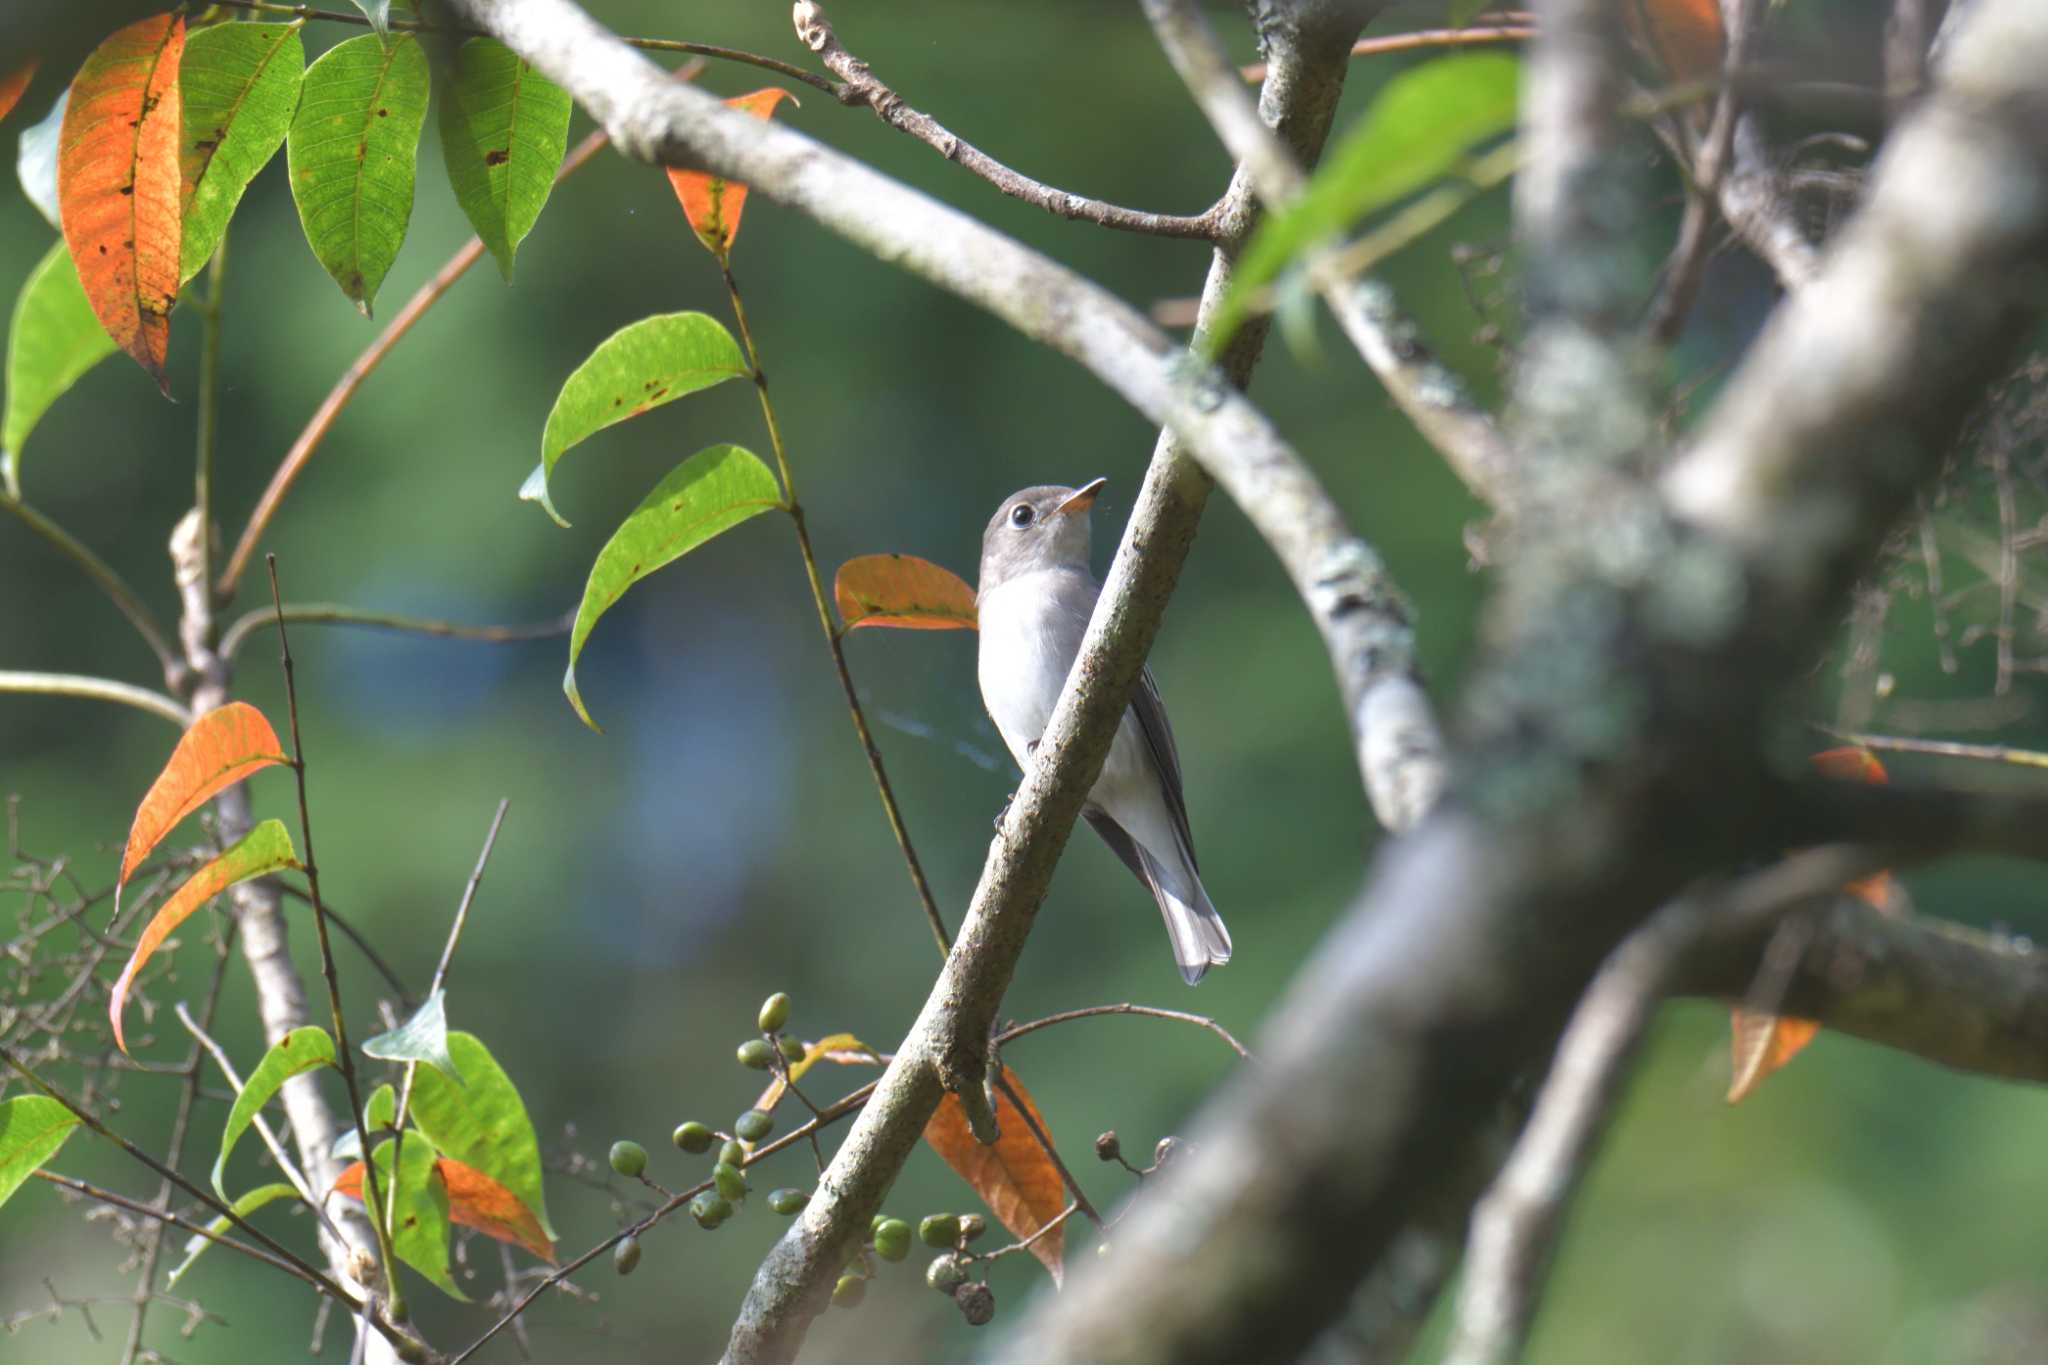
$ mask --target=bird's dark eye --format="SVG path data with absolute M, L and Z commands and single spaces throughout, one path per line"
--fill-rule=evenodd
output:
M 1028 504 L 1019 504 L 1012 508 L 1009 519 L 1013 526 L 1021 529 L 1029 526 L 1034 519 L 1034 508 Z

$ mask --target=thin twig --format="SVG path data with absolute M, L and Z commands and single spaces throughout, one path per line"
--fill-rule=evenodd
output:
M 1998 745 L 1989 745 L 1884 735 L 1838 730 L 1826 726 L 1818 727 L 1848 743 L 1877 751 L 1906 753 L 1994 762 L 2023 767 L 2048 768 L 2048 753 Z
M 845 656 L 841 634 L 833 625 L 832 612 L 808 533 L 804 511 L 799 500 L 764 371 L 760 363 L 739 288 L 728 264 L 721 258 L 721 269 L 757 392 L 785 496 L 785 510 L 790 516 L 820 623 L 850 715 L 888 821 L 942 957 L 950 951 L 951 940 L 911 840 L 876 743 L 869 728 Z
M 175 671 L 180 657 L 170 644 L 168 634 L 156 616 L 120 575 L 99 556 L 42 513 L 10 493 L 0 492 L 0 508 L 5 508 L 77 566 L 100 587 L 150 648 L 167 674 Z
M 168 720 L 182 730 L 192 723 L 191 715 L 180 703 L 162 693 L 117 681 L 82 675 L 0 670 L 0 693 L 34 694 L 77 697 L 111 702 L 144 710 Z
M 1432 47 L 1458 46 L 1529 41 L 1537 35 L 1532 23 L 1534 15 L 1510 14 L 1493 23 L 1477 22 L 1468 27 L 1429 29 L 1357 40 L 1350 50 L 1351 57 L 1358 58 Z M 1240 74 L 1247 83 L 1254 84 L 1264 80 L 1268 67 L 1262 62 L 1241 66 Z
M 1118 1003 L 1064 1011 L 1022 1024 L 1014 1025 L 997 1034 L 995 1041 L 1000 1045 L 1053 1025 L 1084 1018 L 1117 1015 L 1127 1015 L 1163 1019 L 1192 1024 L 1215 1034 L 1243 1059 L 1252 1061 L 1252 1054 L 1226 1029 L 1210 1017 L 1175 1010 L 1125 1003 Z
M 329 624 L 487 643 L 513 643 L 552 638 L 569 633 L 577 611 L 573 608 L 556 617 L 528 624 L 471 626 L 459 623 L 371 611 L 334 603 L 287 604 L 282 614 L 289 624 Z M 256 608 L 236 620 L 223 635 L 219 653 L 231 659 L 250 635 L 276 624 L 278 614 L 269 608 Z
M 328 903 L 325 911 L 329 920 L 347 937 L 398 996 L 401 1006 L 409 1012 L 419 999 L 408 988 L 397 972 L 382 956 L 367 937 L 348 918 Z M 280 878 L 276 883 L 283 893 L 310 907 L 311 898 L 306 890 Z
M 1167 215 L 1130 209 L 1051 187 L 1015 171 L 959 138 L 928 115 L 910 107 L 861 60 L 846 50 L 816 0 L 797 0 L 793 15 L 797 35 L 844 84 L 835 93 L 845 104 L 865 103 L 883 122 L 931 146 L 946 158 L 1005 194 L 1067 219 L 1085 221 L 1116 230 L 1163 237 L 1215 241 L 1221 229 L 1220 204 L 1194 216 Z
M 215 533 L 212 492 L 221 385 L 225 274 L 229 236 L 225 228 L 207 270 L 207 289 L 198 307 L 202 327 L 199 389 L 196 414 L 194 502 L 201 530 L 194 553 L 199 583 L 211 583 Z
M 676 40 L 627 37 L 620 40 L 641 50 L 679 53 L 755 66 L 801 82 L 840 99 L 839 87 L 812 72 L 771 57 L 727 47 Z M 218 0 L 226 7 L 357 26 L 371 26 L 368 18 L 362 14 L 317 9 L 307 4 L 276 3 L 272 0 Z M 439 25 L 394 16 L 388 19 L 386 27 L 394 31 L 486 36 L 480 28 Z
M 1009 1078 L 1006 1068 L 998 1067 L 993 1073 L 997 1087 L 1019 1113 L 1035 1142 L 1057 1171 L 1071 1195 L 1073 1203 L 1099 1228 L 1103 1221 L 1070 1169 L 1059 1154 L 1051 1138 Z
M 1031 1234 L 1017 1242 L 986 1253 L 981 1259 L 992 1262 L 1004 1256 L 1028 1250 L 1042 1239 L 1065 1224 L 1077 1211 L 1087 1213 L 1088 1209 L 1077 1199 Z M 1101 1220 L 1090 1213 L 1099 1227 Z
M 1700 141 L 1691 169 L 1691 183 L 1679 235 L 1666 268 L 1664 283 L 1654 302 L 1647 327 L 1651 337 L 1667 345 L 1677 337 L 1697 295 L 1709 254 L 1708 242 L 1722 180 L 1729 165 L 1737 123 L 1742 113 L 1742 83 L 1737 77 L 1746 65 L 1759 14 L 1758 0 L 1726 0 L 1722 7 L 1728 18 L 1722 79 L 1707 129 Z
M 282 1172 L 323 1223 L 329 1222 L 321 1201 L 315 1195 L 308 1181 L 282 1145 L 268 1121 L 260 1111 L 253 1116 L 253 1125 Z M 175 1015 L 195 1040 L 213 1059 L 238 1096 L 244 1088 L 244 1082 L 225 1050 L 191 1014 L 183 1000 L 174 1005 Z M 329 1235 L 340 1241 L 341 1231 L 329 1224 Z

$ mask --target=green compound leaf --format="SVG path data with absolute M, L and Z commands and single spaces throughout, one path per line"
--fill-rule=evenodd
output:
M 235 1145 L 252 1124 L 258 1112 L 288 1079 L 319 1066 L 335 1064 L 334 1042 L 322 1028 L 308 1025 L 293 1030 L 271 1047 L 247 1079 L 230 1110 L 212 1174 L 212 1187 L 223 1199 L 227 1198 L 223 1180 L 226 1163 Z
M 366 316 L 404 238 L 413 202 L 417 148 L 430 94 L 428 65 L 417 41 L 408 35 L 385 39 L 368 34 L 334 46 L 306 71 L 298 109 L 286 140 L 291 187 L 308 243 L 321 263 Z
M 192 1234 L 186 1241 L 184 1258 L 167 1276 L 166 1288 L 173 1287 L 207 1249 L 214 1244 L 214 1238 L 225 1234 L 232 1225 L 231 1220 L 223 1215 L 216 1217 L 206 1225 L 213 1237 Z M 275 1182 L 257 1188 L 235 1199 L 229 1206 L 239 1218 L 246 1219 L 257 1210 L 279 1199 L 297 1198 L 299 1193 L 292 1184 Z
M 59 1101 L 42 1095 L 20 1095 L 0 1103 L 0 1206 L 4 1204 L 25 1180 L 56 1154 L 80 1120 Z
M 430 1063 L 460 1085 L 462 1079 L 449 1053 L 444 990 L 437 988 L 412 1016 L 395 1029 L 362 1042 L 362 1050 L 366 1055 L 380 1060 Z
M 4 415 L 0 415 L 0 479 L 11 496 L 19 496 L 19 463 L 24 442 L 49 406 L 97 363 L 113 353 L 116 346 L 91 309 L 65 242 L 59 239 L 28 276 L 15 306 L 7 342 Z
M 474 1167 L 506 1187 L 536 1216 L 549 1241 L 557 1240 L 545 1212 L 538 1141 L 520 1093 L 481 1041 L 465 1031 L 451 1031 L 448 1036 L 451 1055 L 465 1082 L 458 1086 L 433 1067 L 418 1068 L 408 1113 L 412 1121 L 441 1155 Z
M 547 200 L 565 152 L 572 104 L 569 96 L 496 40 L 478 37 L 466 42 L 455 55 L 452 85 L 442 91 L 439 124 L 445 162 L 458 203 L 510 283 L 517 247 L 534 225 Z
M 1303 251 L 1454 170 L 1473 145 L 1512 128 L 1517 113 L 1518 60 L 1504 53 L 1475 53 L 1435 58 L 1392 77 L 1318 170 L 1300 200 L 1259 228 L 1241 259 L 1207 342 L 1213 356 L 1247 316 L 1252 296 Z
M 179 77 L 182 102 L 180 159 L 184 217 L 180 272 L 181 281 L 190 279 L 210 260 L 247 185 L 283 144 L 297 105 L 306 62 L 297 26 L 282 24 L 230 23 L 193 30 L 188 37 Z
M 584 706 L 575 679 L 575 664 L 595 622 L 637 581 L 736 524 L 783 505 L 776 477 L 758 457 L 738 445 L 722 444 L 697 453 L 672 470 L 622 524 L 599 553 L 590 575 L 573 629 L 563 689 L 579 717 L 594 730 L 599 730 Z
M 601 429 L 703 389 L 750 373 L 736 341 L 720 322 L 698 311 L 651 316 L 624 327 L 600 344 L 564 383 L 544 429 L 541 462 L 520 489 L 520 498 L 535 501 L 560 525 L 568 526 L 550 501 L 549 482 L 561 454 Z

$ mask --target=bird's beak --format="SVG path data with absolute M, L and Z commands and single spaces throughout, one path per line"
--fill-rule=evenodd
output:
M 1080 488 L 1055 509 L 1055 515 L 1066 515 L 1088 511 L 1099 493 L 1107 484 L 1107 477 L 1099 477 Z

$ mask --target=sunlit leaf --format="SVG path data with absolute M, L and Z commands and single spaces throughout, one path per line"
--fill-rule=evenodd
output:
M 1476 144 L 1512 128 L 1516 117 L 1519 64 L 1511 54 L 1483 52 L 1439 57 L 1407 69 L 1389 79 L 1360 118 L 1341 137 L 1298 201 L 1260 226 L 1240 260 L 1208 340 L 1212 352 L 1222 346 L 1247 314 L 1252 296 L 1273 280 L 1296 255 L 1452 171 Z
M 298 1191 L 293 1185 L 283 1182 L 274 1182 L 254 1189 L 232 1201 L 229 1206 L 239 1218 L 246 1220 L 253 1213 L 276 1200 L 298 1198 Z M 213 1238 L 194 1233 L 187 1238 L 184 1257 L 167 1277 L 166 1288 L 174 1287 L 181 1277 L 214 1242 Z M 214 1217 L 206 1226 L 215 1237 L 226 1234 L 233 1223 L 226 1215 Z
M 1674 81 L 1701 80 L 1719 76 L 1724 63 L 1724 38 L 1719 0 L 1624 0 L 1623 12 L 1629 34 Z
M 532 1211 L 545 1237 L 552 1243 L 555 1235 L 545 1209 L 539 1148 L 531 1120 L 516 1087 L 481 1041 L 463 1030 L 448 1033 L 450 1053 L 465 1082 L 459 1086 L 430 1066 L 417 1069 L 408 1115 L 441 1155 L 471 1166 L 505 1186 L 516 1199 Z
M 748 191 L 746 184 L 703 172 L 670 168 L 667 174 L 689 223 L 701 243 L 722 261 L 726 260 L 740 223 Z M 768 87 L 725 100 L 724 104 L 767 120 L 782 99 L 796 100 L 794 94 L 780 87 Z
M 396 1211 L 391 1226 L 393 1249 L 398 1257 L 451 1297 L 467 1303 L 468 1297 L 456 1286 L 449 1269 L 451 1211 L 449 1190 L 443 1180 L 433 1148 L 417 1134 L 410 1135 L 402 1145 L 395 1187 L 391 1166 L 394 1148 L 401 1145 L 390 1139 L 377 1144 L 374 1155 L 378 1173 L 378 1192 Z M 358 1160 L 340 1173 L 330 1190 L 363 1201 L 364 1164 Z
M 168 394 L 165 366 L 169 332 L 168 316 L 178 294 L 181 233 L 179 156 L 180 114 L 178 74 L 185 38 L 183 15 L 167 14 L 144 19 L 113 33 L 88 58 L 74 80 L 61 128 L 58 161 L 58 198 L 64 233 L 94 312 L 117 344 L 147 370 Z
M 56 1154 L 80 1120 L 59 1101 L 42 1095 L 19 1095 L 0 1102 L 0 1205 L 4 1205 L 25 1180 Z
M 978 617 L 974 590 L 949 570 L 914 556 L 895 554 L 861 556 L 842 565 L 834 579 L 834 597 L 846 630 L 871 626 L 928 630 L 977 628 Z
M 789 1080 L 800 1080 L 816 1062 L 823 1060 L 845 1065 L 859 1064 L 880 1065 L 880 1057 L 852 1033 L 838 1033 L 805 1044 L 805 1056 L 789 1065 Z M 753 1107 L 765 1111 L 773 1111 L 786 1092 L 785 1078 L 778 1074 L 766 1086 Z
M 287 137 L 287 157 L 292 191 L 307 241 L 325 269 L 366 315 L 404 239 L 414 198 L 417 149 L 429 98 L 429 68 L 418 42 L 408 35 L 388 39 L 366 34 L 331 47 L 305 73 L 298 108 Z
M 17 162 L 17 174 L 25 195 L 51 225 L 61 232 L 62 227 L 57 194 L 57 167 L 62 125 L 71 92 L 67 86 L 58 96 L 44 119 L 20 132 Z
M 566 380 L 548 417 L 543 436 L 541 462 L 520 490 L 520 498 L 537 501 L 559 525 L 568 526 L 550 501 L 549 481 L 562 454 L 599 430 L 687 395 L 750 372 L 737 344 L 723 325 L 700 311 L 649 316 L 608 336 Z
M 20 458 L 26 440 L 46 410 L 86 372 L 116 349 L 113 342 L 92 312 L 65 242 L 57 241 L 27 277 L 15 306 L 7 340 L 4 415 L 0 415 L 0 479 L 11 494 L 19 496 Z
M 335 1057 L 334 1043 L 325 1030 L 308 1024 L 292 1030 L 272 1045 L 246 1080 L 229 1113 L 211 1176 L 213 1188 L 224 1200 L 227 1196 L 223 1181 L 227 1159 L 264 1105 L 294 1076 L 323 1065 L 333 1065 Z
M 436 1165 L 448 1194 L 451 1221 L 459 1225 L 472 1227 L 497 1240 L 522 1247 L 544 1260 L 554 1261 L 554 1244 L 531 1209 L 500 1182 L 469 1165 L 444 1157 Z
M 4 119 L 15 106 L 28 88 L 39 66 L 39 59 L 32 58 L 14 65 L 10 70 L 0 71 L 0 119 Z
M 180 76 L 182 102 L 180 151 L 183 221 L 180 278 L 187 281 L 210 260 L 249 182 L 281 146 L 292 121 L 305 68 L 303 47 L 295 24 L 226 23 L 198 29 L 188 39 Z
M 580 697 L 575 678 L 575 664 L 595 622 L 637 581 L 734 525 L 782 505 L 777 480 L 757 456 L 737 445 L 723 444 L 698 452 L 675 468 L 624 521 L 596 557 L 572 631 L 564 691 L 579 716 L 594 730 L 598 729 Z
M 231 702 L 199 718 L 187 732 L 137 808 L 121 865 L 119 881 L 123 884 L 147 855 L 173 827 L 223 789 L 265 767 L 287 762 L 276 734 L 261 712 L 244 702 Z
M 1821 1026 L 1815 1021 L 1736 1008 L 1731 1009 L 1731 1081 L 1726 1102 L 1733 1104 L 1745 1098 L 1767 1077 L 1785 1065 L 1818 1035 Z M 1830 779 L 1878 784 L 1888 782 L 1888 775 L 1874 753 L 1859 746 L 1846 746 L 1812 755 L 1808 762 L 1818 773 Z M 1897 896 L 1895 881 L 1889 872 L 1881 871 L 1843 888 L 1882 912 L 1893 909 Z
M 449 1055 L 444 990 L 437 988 L 413 1014 L 397 1028 L 365 1040 L 361 1050 L 371 1058 L 399 1062 L 423 1062 L 433 1065 L 459 1084 L 461 1077 Z
M 288 834 L 281 822 L 267 819 L 198 870 L 161 905 L 138 937 L 135 949 L 110 994 L 109 1011 L 116 1043 L 125 1052 L 122 1017 L 126 996 L 137 973 L 163 941 L 180 924 L 211 897 L 240 882 L 298 865 Z
M 439 128 L 449 178 L 462 210 L 510 282 L 516 249 L 536 222 L 548 198 L 565 152 L 572 105 L 569 95 L 496 40 L 482 37 L 468 40 L 455 55 L 452 82 L 441 93 Z
M 1064 1182 L 1014 1103 L 998 1090 L 996 1113 L 1001 1138 L 990 1147 L 975 1140 L 957 1095 L 946 1093 L 924 1133 L 926 1141 L 975 1191 L 1005 1227 L 1020 1240 L 1032 1236 L 1063 1211 L 1068 1200 Z M 1063 1226 L 1043 1236 L 1029 1248 L 1049 1270 L 1056 1284 L 1063 1280 Z M 1005 1076 L 1049 1140 L 1052 1131 L 1014 1070 L 1005 1070 Z

